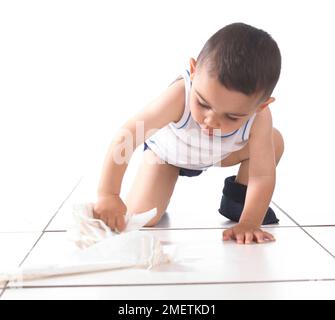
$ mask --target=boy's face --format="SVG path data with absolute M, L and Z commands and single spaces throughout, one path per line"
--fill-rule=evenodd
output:
M 261 94 L 257 94 L 249 96 L 237 91 L 228 90 L 215 79 L 208 76 L 205 67 L 197 71 L 195 67 L 196 63 L 192 57 L 190 71 L 192 83 L 190 98 L 190 108 L 193 119 L 199 124 L 205 134 L 213 135 L 213 129 L 220 129 L 222 134 L 227 134 L 238 129 L 256 112 L 260 112 L 270 103 L 274 101 L 274 98 L 270 98 L 266 101 L 261 102 Z

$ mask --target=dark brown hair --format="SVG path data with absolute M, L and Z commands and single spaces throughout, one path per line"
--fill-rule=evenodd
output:
M 205 67 L 210 76 L 218 79 L 220 83 L 228 89 L 238 91 L 248 95 L 256 93 L 263 93 L 263 98 L 268 98 L 271 94 L 276 85 L 280 75 L 281 65 L 281 55 L 277 44 L 269 34 L 264 31 L 243 23 L 234 23 L 224 27 L 211 36 L 202 49 L 197 59 L 197 68 Z

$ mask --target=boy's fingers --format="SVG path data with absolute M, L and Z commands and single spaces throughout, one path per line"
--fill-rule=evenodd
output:
M 232 230 L 230 229 L 226 230 L 223 232 L 223 240 L 230 240 L 232 237 Z
M 249 232 L 246 232 L 245 237 L 245 243 L 248 244 L 252 243 L 253 239 L 253 233 Z
M 92 212 L 94 220 L 95 219 L 99 219 L 99 216 L 93 208 Z
M 244 244 L 244 242 L 245 238 L 244 233 L 243 233 L 236 234 L 236 240 L 238 244 Z
M 125 217 L 124 215 L 120 215 L 116 217 L 116 227 L 118 231 L 123 231 L 125 229 L 126 225 L 125 221 Z
M 271 241 L 275 241 L 275 237 L 271 234 L 267 232 L 262 232 L 264 233 L 264 237 L 270 240 Z
M 259 243 L 263 243 L 264 241 L 264 236 L 263 232 L 259 231 L 255 231 L 254 234 L 256 238 L 258 244 Z
M 114 230 L 115 228 L 115 218 L 108 218 L 106 220 L 106 224 L 112 229 L 110 230 Z

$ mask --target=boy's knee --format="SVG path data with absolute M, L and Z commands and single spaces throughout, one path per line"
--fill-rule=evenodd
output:
M 145 227 L 153 227 L 159 222 L 157 221 L 151 220 L 145 225 L 143 226 Z
M 165 213 L 165 209 L 163 212 L 157 212 L 156 216 L 151 219 L 144 227 L 154 227 L 161 219 Z
M 154 227 L 160 220 L 162 216 L 158 216 L 156 215 L 155 217 L 151 219 L 148 223 L 146 223 L 144 227 Z

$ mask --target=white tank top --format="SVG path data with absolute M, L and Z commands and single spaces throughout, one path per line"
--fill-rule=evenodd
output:
M 254 120 L 256 113 L 251 116 L 240 128 L 233 132 L 221 136 L 214 133 L 212 137 L 202 132 L 200 126 L 192 117 L 190 110 L 189 100 L 192 83 L 190 76 L 189 71 L 185 70 L 182 76 L 185 82 L 185 103 L 184 112 L 181 118 L 178 122 L 172 122 L 159 130 L 146 141 L 151 150 L 161 159 L 168 163 L 182 168 L 198 170 L 205 170 L 212 166 L 220 166 L 220 161 L 228 156 L 231 152 L 240 150 L 247 144 L 249 136 L 250 129 Z

